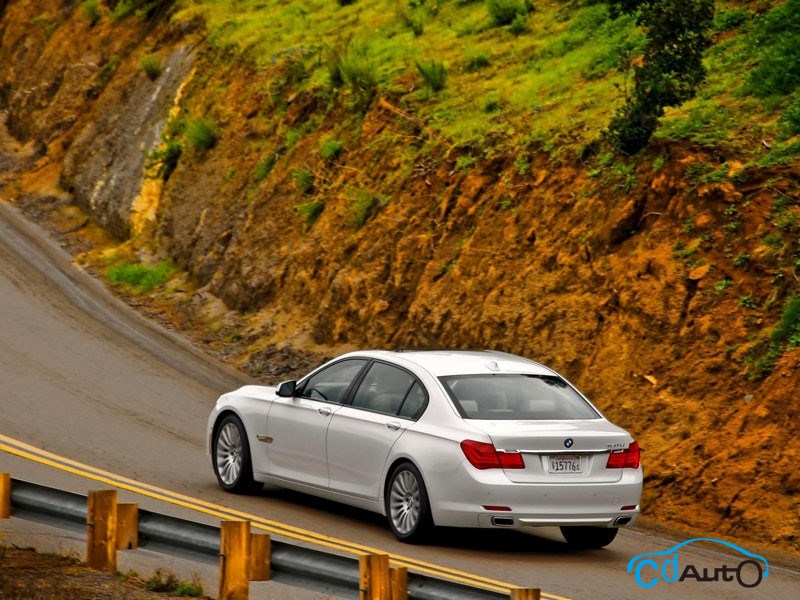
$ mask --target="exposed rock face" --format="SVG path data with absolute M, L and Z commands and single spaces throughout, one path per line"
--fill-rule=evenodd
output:
M 120 85 L 116 85 L 99 99 L 94 109 L 98 117 L 85 124 L 78 132 L 63 160 L 64 167 L 61 179 L 63 187 L 72 193 L 79 204 L 91 212 L 102 226 L 118 238 L 125 238 L 129 236 L 131 202 L 140 192 L 145 171 L 146 156 L 161 142 L 161 130 L 180 86 L 191 70 L 192 58 L 186 46 L 182 46 L 171 52 L 163 62 L 161 75 L 152 82 L 141 69 L 135 71 Z

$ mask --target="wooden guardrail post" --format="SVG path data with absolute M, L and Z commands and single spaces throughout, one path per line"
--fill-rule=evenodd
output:
M 258 534 L 250 533 L 250 559 L 248 571 L 248 577 L 250 581 L 270 581 L 271 552 L 271 539 L 269 534 Z
M 11 478 L 9 473 L 0 473 L 0 519 L 11 518 Z
M 98 491 L 90 491 L 88 496 L 87 531 L 87 565 L 95 570 L 115 572 L 117 564 L 116 557 L 117 545 L 116 541 L 117 527 L 117 490 L 102 490 Z
M 117 503 L 117 521 L 116 544 L 116 549 L 121 550 L 134 549 L 138 548 L 138 503 Z
M 391 600 L 408 600 L 408 571 L 406 567 L 395 567 L 390 569 L 390 578 Z
M 513 589 L 510 594 L 510 600 L 540 600 L 541 596 L 540 589 L 532 588 L 524 589 L 526 588 L 520 588 L 516 589 Z
M 219 600 L 247 600 L 249 595 L 250 541 L 250 521 L 222 521 L 221 526 L 219 596 Z
M 387 554 L 359 554 L 360 572 L 360 583 L 359 588 L 360 592 L 359 596 L 360 600 L 391 600 L 391 593 L 389 563 L 389 558 Z

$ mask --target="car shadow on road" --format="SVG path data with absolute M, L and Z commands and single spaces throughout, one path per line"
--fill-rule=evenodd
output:
M 569 546 L 561 537 L 557 528 L 529 528 L 524 530 L 456 528 L 440 528 L 435 531 L 431 540 L 425 546 L 432 548 L 485 552 L 489 551 L 496 554 L 526 555 L 589 555 L 599 558 L 605 553 L 610 554 L 607 550 L 579 550 Z M 320 512 L 323 517 L 352 522 L 352 526 L 363 531 L 368 528 L 372 543 L 391 542 L 395 541 L 383 516 L 364 510 L 290 490 L 263 491 L 259 495 L 273 500 Z M 348 536 L 344 533 L 335 535 Z

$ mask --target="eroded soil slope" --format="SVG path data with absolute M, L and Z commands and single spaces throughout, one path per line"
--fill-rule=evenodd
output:
M 85 262 L 100 272 L 121 259 L 171 260 L 182 270 L 154 296 L 175 319 L 201 339 L 216 341 L 233 362 L 279 376 L 268 364 L 271 356 L 329 355 L 346 348 L 409 346 L 484 347 L 518 353 L 552 365 L 585 391 L 611 419 L 632 431 L 643 447 L 646 475 L 644 512 L 655 520 L 799 551 L 800 487 L 799 350 L 787 342 L 775 346 L 770 337 L 797 288 L 798 163 L 773 153 L 784 147 L 765 140 L 760 160 L 686 142 L 655 141 L 646 153 L 613 169 L 594 147 L 567 159 L 531 144 L 524 163 L 508 152 L 474 157 L 469 148 L 453 147 L 403 108 L 409 81 L 399 81 L 395 93 L 374 99 L 363 115 L 338 94 L 294 89 L 291 60 L 258 69 L 205 44 L 201 22 L 170 23 L 138 16 L 116 24 L 104 16 L 93 27 L 71 2 L 8 2 L 0 26 L 0 97 L 16 146 L 1 160 L 3 196 L 84 235 Z M 73 200 L 118 241 L 100 240 L 69 205 Z M 162 56 L 162 72 L 152 80 L 141 67 L 141 56 L 150 52 Z M 189 132 L 198 121 L 213 123 L 213 140 Z M 180 138 L 182 153 L 165 160 L 164 149 Z

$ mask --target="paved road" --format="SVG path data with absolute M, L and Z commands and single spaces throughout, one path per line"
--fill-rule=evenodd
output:
M 39 447 L 125 476 L 258 515 L 434 563 L 575 599 L 706 598 L 746 599 L 755 597 L 798 598 L 800 574 L 787 568 L 773 568 L 768 579 L 755 589 L 744 589 L 735 582 L 675 582 L 644 591 L 625 570 L 633 555 L 668 549 L 676 542 L 639 530 L 624 531 L 608 549 L 594 551 L 570 551 L 555 531 L 537 530 L 537 536 L 512 532 L 441 530 L 435 545 L 418 547 L 397 543 L 378 516 L 297 494 L 285 492 L 248 497 L 231 496 L 219 491 L 204 454 L 205 419 L 218 393 L 238 385 L 245 377 L 225 369 L 136 315 L 106 293 L 102 285 L 71 266 L 67 256 L 36 229 L 0 203 L 0 433 Z M 681 555 L 681 561 L 703 567 L 739 564 L 738 559 L 700 548 Z M 64 478 L 39 466 L 13 459 L 14 476 L 55 485 Z M 0 469 L 13 462 L 0 452 Z

